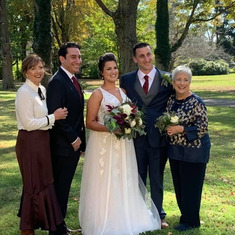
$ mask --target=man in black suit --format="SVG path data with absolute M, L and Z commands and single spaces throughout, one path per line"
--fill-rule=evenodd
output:
M 53 76 L 49 81 L 47 92 L 47 104 L 49 113 L 53 113 L 58 107 L 66 107 L 68 111 L 68 115 L 66 119 L 56 121 L 55 124 L 50 133 L 51 139 L 51 146 L 54 181 L 56 191 L 62 214 L 64 218 L 66 217 L 68 198 L 72 181 L 79 159 L 81 152 L 85 151 L 85 137 L 84 114 L 83 115 L 84 107 L 84 99 L 81 87 L 74 75 L 78 73 L 81 66 L 82 61 L 81 57 L 80 46 L 75 43 L 70 42 L 62 44 L 58 52 L 60 67 L 58 71 Z M 58 228 L 58 232 L 50 234 L 67 234 L 67 229 L 65 223 L 63 228 Z
M 162 83 L 163 78 L 163 74 L 170 74 L 160 70 L 153 66 L 153 55 L 150 47 L 148 43 L 137 43 L 133 48 L 133 58 L 139 69 L 131 72 L 122 76 L 120 86 L 125 89 L 129 98 L 136 103 L 140 110 L 144 108 L 145 114 L 145 119 L 147 135 L 143 135 L 134 139 L 138 167 L 138 171 L 144 183 L 146 184 L 147 174 L 149 174 L 151 193 L 151 197 L 157 208 L 162 222 L 162 228 L 167 228 L 168 226 L 164 219 L 166 215 L 162 207 L 163 201 L 163 176 L 165 165 L 167 160 L 166 151 L 166 145 L 165 136 L 161 136 L 158 129 L 154 127 L 156 120 L 165 110 L 168 98 L 172 94 L 173 90 L 172 86 L 169 84 Z

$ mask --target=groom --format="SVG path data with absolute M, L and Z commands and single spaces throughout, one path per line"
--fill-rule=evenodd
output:
M 151 197 L 157 208 L 162 222 L 160 227 L 165 228 L 169 226 L 164 219 L 166 214 L 162 207 L 163 201 L 163 176 L 165 165 L 167 160 L 166 151 L 166 146 L 165 137 L 161 136 L 158 129 L 154 127 L 156 120 L 165 110 L 168 98 L 173 93 L 173 89 L 171 85 L 162 85 L 162 74 L 166 74 L 168 72 L 161 71 L 153 66 L 153 55 L 149 44 L 142 42 L 136 44 L 133 48 L 133 58 L 139 69 L 131 72 L 122 76 L 120 86 L 125 89 L 129 98 L 136 103 L 139 109 L 144 109 L 145 115 L 146 130 L 147 134 L 136 138 L 134 141 L 138 167 L 138 171 L 145 185 L 148 174 L 150 181 Z

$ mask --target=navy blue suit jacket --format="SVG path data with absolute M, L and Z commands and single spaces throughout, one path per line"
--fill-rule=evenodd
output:
M 140 110 L 143 108 L 145 112 L 145 119 L 146 129 L 147 135 L 140 136 L 134 139 L 135 146 L 143 147 L 147 137 L 151 147 L 157 148 L 161 147 L 166 146 L 166 137 L 160 135 L 158 128 L 154 127 L 156 120 L 165 111 L 167 102 L 169 97 L 173 92 L 172 85 L 165 86 L 161 84 L 162 82 L 162 78 L 161 74 L 167 73 L 156 68 L 158 75 L 159 80 L 155 81 L 159 83 L 159 87 L 158 92 L 151 101 L 148 105 L 146 105 L 139 94 L 135 89 L 135 83 L 138 78 L 137 74 L 138 70 L 129 73 L 122 76 L 120 86 L 125 89 L 129 98 L 134 102 L 135 102 Z
M 81 146 L 78 152 L 85 151 L 85 138 L 84 111 L 84 99 L 83 94 L 81 98 L 79 94 L 68 75 L 60 68 L 50 80 L 47 89 L 47 104 L 49 113 L 53 113 L 57 108 L 64 107 L 68 108 L 68 115 L 66 119 L 62 120 L 56 120 L 55 124 L 50 132 L 51 136 L 51 143 L 53 154 L 63 156 L 68 156 L 75 151 L 70 143 L 74 142 L 79 136 L 82 142 Z

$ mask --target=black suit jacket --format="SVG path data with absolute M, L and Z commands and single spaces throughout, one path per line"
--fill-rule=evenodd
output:
M 167 102 L 169 97 L 173 92 L 173 89 L 171 85 L 166 86 L 162 85 L 162 78 L 161 74 L 167 73 L 156 68 L 157 73 L 153 82 L 157 83 L 159 84 L 152 85 L 150 89 L 152 98 L 146 105 L 142 97 L 144 93 L 136 90 L 136 84 L 138 77 L 137 72 L 139 71 L 137 70 L 129 73 L 122 76 L 120 86 L 126 90 L 128 96 L 132 101 L 136 103 L 139 109 L 144 109 L 145 113 L 145 120 L 147 136 L 143 135 L 134 139 L 135 145 L 139 147 L 143 147 L 147 137 L 150 146 L 156 148 L 166 146 L 166 138 L 160 135 L 158 128 L 154 127 L 156 120 L 165 111 Z M 153 90 L 152 88 L 153 85 Z
M 74 150 L 71 143 L 75 141 L 77 137 L 80 137 L 82 143 L 80 148 L 77 152 L 85 151 L 85 136 L 84 113 L 84 100 L 83 93 L 81 98 L 79 94 L 68 75 L 60 68 L 50 80 L 47 89 L 47 104 L 49 113 L 53 113 L 57 108 L 61 108 L 66 107 L 68 110 L 68 115 L 66 119 L 62 120 L 56 120 L 55 124 L 50 132 L 52 150 L 53 154 L 63 156 L 69 156 Z

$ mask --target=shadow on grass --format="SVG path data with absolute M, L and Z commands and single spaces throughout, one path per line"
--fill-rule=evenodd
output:
M 218 91 L 199 90 L 196 90 L 192 92 L 194 92 L 194 93 L 203 99 L 211 98 L 218 99 L 233 99 L 234 101 L 235 97 L 235 90 L 231 90 L 225 91 L 227 90 L 220 91 L 216 90 Z
M 9 162 L 13 160 L 11 159 L 16 156 L 15 153 L 15 146 L 11 146 L 13 147 L 6 147 L 1 149 L 1 155 L 4 155 L 2 154 L 7 155 L 1 158 L 1 163 L 5 162 Z

